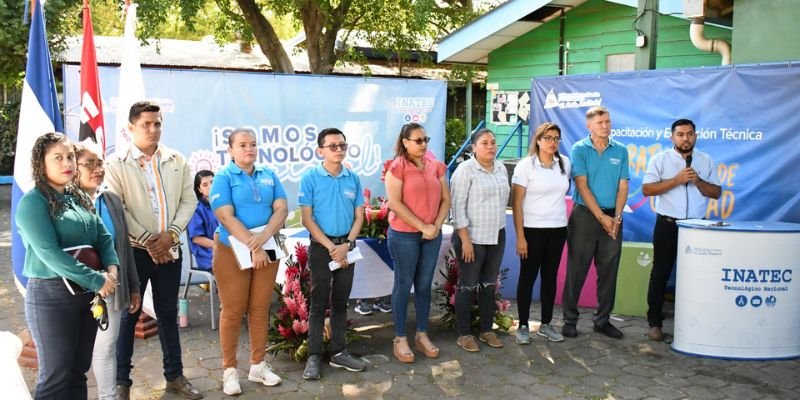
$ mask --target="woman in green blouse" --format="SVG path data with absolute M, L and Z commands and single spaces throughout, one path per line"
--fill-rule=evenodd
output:
M 94 210 L 91 200 L 71 182 L 77 168 L 72 146 L 64 135 L 50 132 L 38 138 L 33 147 L 31 158 L 35 187 L 23 196 L 18 203 L 15 221 L 26 251 L 23 273 L 28 279 L 25 301 L 26 320 L 37 349 L 39 372 L 35 395 L 37 399 L 60 398 L 87 399 L 86 373 L 90 367 L 97 326 L 90 310 L 90 304 L 95 292 L 106 297 L 115 291 L 118 260 L 111 238 Z M 95 249 L 104 270 L 96 271 L 75 259 L 63 249 L 87 244 Z M 86 290 L 69 292 L 64 278 L 72 281 Z

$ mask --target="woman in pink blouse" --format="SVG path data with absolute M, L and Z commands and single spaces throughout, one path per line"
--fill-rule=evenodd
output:
M 388 245 L 394 264 L 394 284 L 392 298 L 394 309 L 395 336 L 393 349 L 394 355 L 399 361 L 407 363 L 413 362 L 415 358 L 407 339 L 406 324 L 408 301 L 412 284 L 414 288 L 416 319 L 415 349 L 431 359 L 439 356 L 439 349 L 431 341 L 427 334 L 431 300 L 431 285 L 442 239 L 441 228 L 450 208 L 450 194 L 445 178 L 446 165 L 436 160 L 426 149 L 430 140 L 421 124 L 409 123 L 402 127 L 397 141 L 395 157 L 389 167 L 384 179 L 391 212 L 389 218 Z

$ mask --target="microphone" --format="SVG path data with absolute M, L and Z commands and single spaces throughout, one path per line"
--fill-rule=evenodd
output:
M 692 155 L 690 154 L 685 158 L 686 168 L 690 168 L 692 163 Z M 688 182 L 687 181 L 684 185 L 688 187 Z

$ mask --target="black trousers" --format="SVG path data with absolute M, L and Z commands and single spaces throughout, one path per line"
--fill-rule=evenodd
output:
M 658 214 L 653 233 L 653 240 L 654 260 L 649 282 L 648 298 L 648 310 L 647 315 L 649 326 L 654 327 L 661 327 L 664 318 L 662 311 L 664 300 L 664 294 L 667 282 L 670 276 L 676 260 L 677 254 L 678 230 L 675 219 L 667 217 Z
M 181 257 L 167 264 L 157 265 L 146 250 L 138 248 L 133 248 L 134 257 L 140 281 L 140 293 L 143 298 L 148 282 L 151 282 L 154 310 L 157 316 L 158 334 L 162 352 L 162 362 L 165 380 L 171 381 L 183 375 L 182 354 L 178 324 L 178 295 L 180 283 L 182 261 Z M 119 337 L 117 341 L 117 384 L 131 387 L 133 383 L 130 374 L 133 367 L 132 360 L 134 349 L 134 336 L 136 324 L 142 311 L 141 306 L 134 315 L 127 312 L 122 313 Z
M 567 227 L 553 228 L 532 228 L 524 227 L 524 234 L 528 249 L 527 258 L 520 260 L 520 269 L 517 292 L 518 309 L 520 324 L 527 326 L 529 318 L 532 293 L 537 276 L 541 272 L 541 324 L 550 324 L 552 319 L 556 291 L 557 275 L 567 233 Z
M 597 273 L 597 293 L 598 307 L 593 317 L 594 326 L 601 326 L 607 323 L 615 303 L 616 285 L 621 251 L 623 226 L 620 226 L 618 236 L 613 240 L 585 206 L 575 205 L 569 220 L 567 237 L 568 247 L 568 258 L 566 280 L 563 295 L 563 304 L 564 324 L 576 325 L 579 318 L 578 301 L 587 276 L 591 261 L 594 260 Z M 603 210 L 608 215 L 612 215 L 614 210 Z
M 310 272 L 311 283 L 309 327 L 308 334 L 309 354 L 322 356 L 324 352 L 323 335 L 325 315 L 329 304 L 331 309 L 330 320 L 331 331 L 330 346 L 331 356 L 345 350 L 346 344 L 347 322 L 347 304 L 353 283 L 354 273 L 354 264 L 350 264 L 347 268 L 341 268 L 331 271 L 328 265 L 331 260 L 328 250 L 322 245 L 315 241 L 310 241 L 308 265 Z

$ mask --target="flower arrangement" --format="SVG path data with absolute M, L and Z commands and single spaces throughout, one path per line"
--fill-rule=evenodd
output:
M 294 360 L 300 362 L 305 361 L 308 356 L 308 336 L 310 309 L 310 270 L 308 266 L 308 246 L 298 243 L 295 247 L 295 253 L 286 260 L 287 266 L 285 273 L 284 284 L 275 283 L 274 290 L 277 297 L 278 308 L 276 313 L 271 319 L 271 328 L 269 332 L 269 339 L 272 344 L 267 348 L 267 352 L 273 356 L 283 352 L 288 355 Z M 361 334 L 350 328 L 352 322 L 348 320 L 348 328 L 346 339 L 348 343 L 368 336 Z M 328 319 L 326 317 L 323 341 L 329 343 L 330 331 Z
M 389 216 L 388 200 L 382 197 L 372 198 L 370 189 L 366 188 L 363 190 L 364 202 L 364 208 L 365 218 L 359 237 L 375 238 L 383 240 L 386 236 L 389 225 L 388 215 Z
M 269 338 L 272 345 L 266 350 L 271 354 L 285 353 L 298 362 L 307 359 L 308 345 L 307 339 L 310 308 L 310 271 L 307 266 L 308 260 L 308 247 L 299 243 L 295 246 L 295 254 L 288 258 L 285 274 L 284 284 L 276 283 L 274 289 L 277 295 L 278 309 L 276 313 L 272 318 Z
M 439 307 L 444 313 L 440 318 L 439 322 L 444 328 L 454 329 L 456 324 L 455 307 L 455 296 L 457 288 L 458 276 L 457 258 L 452 249 L 445 257 L 445 269 L 439 273 L 445 278 L 444 282 L 435 284 L 435 292 L 444 299 L 439 303 Z M 496 309 L 493 322 L 503 331 L 508 331 L 512 326 L 514 322 L 513 318 L 508 312 L 511 304 L 509 300 L 500 298 L 500 290 L 502 283 L 506 278 L 508 273 L 508 268 L 500 270 L 495 287 L 495 299 Z M 477 327 L 479 323 L 479 310 L 476 298 L 471 308 L 471 321 L 473 327 Z

